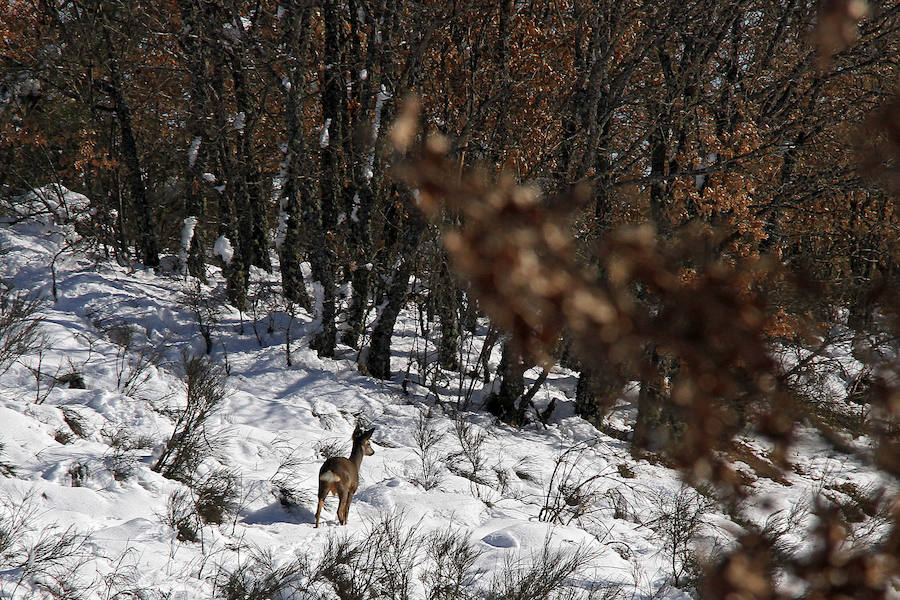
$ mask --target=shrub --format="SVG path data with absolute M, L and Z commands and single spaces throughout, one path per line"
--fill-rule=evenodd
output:
M 59 384 L 63 384 L 67 385 L 69 389 L 86 389 L 86 384 L 83 376 L 80 372 L 72 371 L 68 373 L 56 378 L 56 382 Z
M 215 469 L 202 479 L 195 481 L 192 487 L 195 495 L 194 501 L 197 514 L 204 523 L 221 524 L 227 515 L 236 512 L 240 493 L 240 483 L 238 475 L 233 471 L 226 469 Z
M 422 571 L 421 578 L 426 590 L 426 597 L 430 600 L 466 600 L 475 597 L 474 583 L 476 576 L 474 569 L 475 563 L 482 554 L 481 550 L 473 544 L 464 532 L 449 529 L 431 534 L 425 541 L 425 550 L 430 564 Z
M 0 442 L 0 475 L 7 477 L 16 477 L 16 470 L 15 466 L 6 461 L 6 460 L 3 456 L 3 451 L 5 446 L 3 442 Z
M 80 413 L 73 409 L 69 408 L 63 408 L 62 413 L 63 419 L 66 424 L 74 435 L 81 438 L 86 438 L 90 436 L 87 426 L 87 421 Z
M 696 548 L 698 539 L 706 527 L 704 516 L 715 508 L 715 502 L 699 494 L 691 487 L 683 486 L 671 496 L 664 493 L 655 497 L 654 517 L 649 525 L 659 534 L 665 552 L 668 556 L 671 579 L 675 587 L 686 589 L 696 589 L 702 572 L 702 564 Z
M 519 479 L 532 484 L 540 484 L 541 481 L 537 464 L 535 462 L 531 457 L 526 456 L 518 459 L 513 467 L 513 472 Z
M 82 569 L 91 558 L 89 549 L 85 547 L 90 537 L 71 527 L 63 529 L 54 524 L 38 529 L 33 522 L 38 510 L 29 497 L 17 502 L 8 497 L 0 500 L 0 571 L 4 572 L 0 580 L 0 597 L 15 597 L 17 592 L 26 598 L 23 592 L 28 586 L 41 588 L 53 596 L 61 598 L 76 598 L 84 595 L 89 584 L 83 579 Z
M 214 597 L 226 600 L 269 600 L 293 598 L 314 598 L 309 588 L 312 575 L 308 560 L 301 556 L 280 567 L 276 567 L 271 554 L 257 549 L 251 549 L 249 557 L 241 561 L 233 569 L 228 569 L 223 566 L 219 567 L 214 580 Z
M 287 509 L 291 509 L 312 504 L 315 499 L 315 495 L 298 473 L 297 468 L 309 461 L 298 456 L 297 448 L 286 446 L 283 441 L 275 440 L 272 444 L 281 455 L 278 468 L 269 480 L 272 487 L 272 492 L 280 504 Z
M 4 283 L 0 283 L 0 375 L 6 372 L 16 362 L 23 357 L 32 354 L 46 345 L 42 332 L 40 310 L 43 304 L 42 300 L 22 292 L 17 292 L 10 286 Z
M 90 469 L 86 463 L 76 462 L 69 466 L 68 473 L 71 479 L 72 487 L 83 487 L 87 482 L 90 476 Z
M 106 457 L 108 469 L 116 481 L 123 482 L 131 478 L 138 469 L 139 459 L 135 454 L 126 450 L 114 449 Z
M 205 343 L 205 351 L 207 355 L 211 354 L 213 347 L 213 333 L 220 323 L 224 306 L 224 299 L 217 294 L 204 291 L 199 280 L 191 287 L 186 286 L 181 299 L 183 305 L 187 307 L 195 317 L 197 327 Z
M 207 423 L 210 417 L 216 413 L 226 396 L 226 377 L 223 370 L 205 358 L 190 357 L 184 356 L 186 399 L 185 408 L 177 413 L 174 432 L 152 469 L 168 478 L 190 484 L 197 468 L 204 459 L 214 452 L 215 440 L 208 435 Z
M 453 432 L 459 445 L 460 450 L 447 457 L 451 462 L 451 470 L 458 475 L 480 484 L 486 484 L 482 474 L 486 466 L 487 460 L 485 449 L 485 444 L 487 436 L 484 430 L 466 419 L 462 413 L 458 412 L 453 415 Z
M 110 447 L 105 458 L 107 465 L 115 480 L 120 481 L 125 481 L 130 478 L 138 467 L 139 459 L 136 451 L 153 447 L 155 444 L 153 438 L 132 435 L 124 425 L 111 428 L 105 428 L 101 431 L 101 435 Z
M 122 322 L 100 323 L 103 332 L 110 341 L 117 346 L 115 362 L 115 367 L 117 382 L 117 389 L 126 395 L 132 396 L 138 393 L 153 374 L 153 369 L 162 360 L 165 350 L 164 346 L 152 346 L 147 339 L 142 344 L 137 338 L 137 331 L 135 327 L 127 323 Z
M 144 574 L 141 568 L 140 559 L 140 554 L 134 547 L 130 546 L 117 556 L 110 558 L 110 570 L 103 574 L 98 573 L 99 580 L 94 585 L 93 592 L 97 598 L 108 600 L 166 600 L 170 597 L 159 589 L 141 586 L 140 582 Z
M 437 428 L 437 427 L 429 409 L 428 414 L 420 412 L 417 419 L 414 434 L 414 439 L 416 443 L 414 450 L 419 459 L 419 472 L 411 478 L 411 481 L 427 490 L 431 490 L 439 485 L 443 478 L 443 469 L 442 462 L 443 456 L 438 447 L 445 437 L 445 433 Z
M 406 600 L 412 597 L 413 585 L 413 574 L 420 561 L 420 551 L 423 540 L 417 536 L 417 527 L 405 528 L 402 515 L 398 513 L 385 513 L 380 519 L 372 523 L 358 541 L 347 538 L 330 537 L 318 570 L 322 577 L 341 600 L 360 600 L 368 598 L 390 598 L 394 600 Z
M 183 489 L 178 489 L 170 495 L 167 502 L 166 512 L 162 518 L 163 522 L 174 530 L 177 541 L 199 542 L 202 528 L 202 522 L 189 492 Z
M 54 440 L 63 445 L 71 443 L 76 437 L 70 432 L 72 431 L 61 428 L 59 428 L 54 431 Z
M 320 440 L 314 444 L 313 448 L 317 456 L 322 459 L 326 459 L 334 457 L 346 456 L 349 451 L 345 442 L 341 440 Z
M 589 513 L 595 506 L 600 496 L 599 481 L 606 476 L 604 472 L 598 472 L 593 468 L 588 451 L 591 447 L 585 443 L 579 443 L 558 455 L 545 489 L 538 518 L 543 521 L 566 524 Z
M 509 555 L 504 566 L 500 568 L 492 578 L 489 587 L 481 591 L 481 597 L 485 600 L 542 600 L 561 599 L 572 600 L 592 597 L 593 590 L 580 588 L 577 583 L 593 556 L 583 547 L 565 551 L 550 549 L 547 543 L 541 552 L 525 563 Z
M 163 522 L 174 530 L 178 541 L 200 542 L 203 524 L 221 524 L 227 515 L 232 514 L 237 510 L 240 491 L 239 478 L 235 473 L 226 469 L 216 469 L 203 478 L 195 481 L 192 488 L 184 488 L 174 491 L 169 497 L 165 514 L 162 518 Z

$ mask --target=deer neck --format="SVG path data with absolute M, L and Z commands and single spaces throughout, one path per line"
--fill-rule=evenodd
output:
M 355 444 L 354 443 L 349 459 L 356 467 L 358 472 L 359 471 L 364 454 L 363 450 L 361 445 Z

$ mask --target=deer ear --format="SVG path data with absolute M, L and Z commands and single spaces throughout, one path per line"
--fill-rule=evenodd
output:
M 375 430 L 375 428 L 374 427 L 369 430 L 363 433 L 361 437 L 364 439 L 367 439 L 371 437 Z

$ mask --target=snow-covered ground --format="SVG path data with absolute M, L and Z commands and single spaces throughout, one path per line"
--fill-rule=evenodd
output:
M 209 598 L 221 576 L 252 556 L 266 554 L 277 567 L 307 555 L 314 564 L 335 538 L 362 539 L 388 518 L 420 538 L 449 528 L 463 535 L 480 553 L 465 581 L 473 588 L 494 586 L 503 573 L 530 565 L 549 547 L 570 556 L 579 548 L 589 557 L 572 583 L 625 598 L 687 595 L 669 583 L 682 567 L 660 524 L 684 510 L 682 485 L 676 471 L 630 457 L 628 443 L 601 433 L 573 414 L 575 373 L 555 368 L 535 400 L 541 408 L 555 397 L 558 405 L 547 427 L 537 424 L 517 430 L 496 423 L 480 410 L 451 415 L 452 395 L 436 400 L 424 387 L 400 384 L 413 355 L 424 347 L 412 313 L 403 315 L 395 338 L 393 382 L 376 381 L 357 372 L 354 351 L 342 346 L 337 360 L 322 360 L 307 348 L 311 317 L 302 312 L 293 318 L 260 302 L 255 318 L 216 303 L 224 284 L 215 269 L 204 287 L 180 274 L 129 269 L 84 250 L 70 226 L 45 219 L 0 226 L 3 280 L 46 300 L 43 309 L 44 352 L 28 356 L 0 376 L 0 528 L 0 597 L 48 596 L 55 577 L 84 586 L 87 597 L 108 598 L 131 591 L 132 597 Z M 199 541 L 180 541 L 171 525 L 171 496 L 188 487 L 150 470 L 173 430 L 172 412 L 183 406 L 182 353 L 202 354 L 205 347 L 192 306 L 219 311 L 212 329 L 214 361 L 227 366 L 229 393 L 208 429 L 216 450 L 196 476 L 226 468 L 238 484 L 237 504 L 222 524 L 202 526 Z M 798 465 L 785 484 L 757 478 L 744 514 L 758 523 L 790 512 L 840 484 L 885 485 L 871 470 L 831 450 L 810 433 L 792 458 Z M 326 502 L 323 527 L 314 528 L 316 476 L 328 445 L 339 444 L 346 453 L 356 420 L 374 425 L 374 455 L 363 460 L 360 485 L 344 528 L 337 525 L 335 497 Z M 741 529 L 717 508 L 708 508 L 695 541 L 698 548 L 725 547 Z M 813 517 L 801 511 L 786 538 L 799 547 Z M 460 434 L 481 445 L 478 473 L 462 452 Z M 437 434 L 424 471 L 417 434 L 425 428 Z M 633 410 L 626 394 L 611 426 L 627 431 Z M 41 563 L 43 549 L 67 541 L 57 565 Z M 82 375 L 84 390 L 50 382 L 71 373 Z M 278 486 L 291 488 L 301 503 L 285 506 L 278 498 Z M 256 290 L 277 285 L 277 277 L 254 272 Z M 292 327 L 292 366 L 287 365 L 284 341 L 286 327 Z M 427 585 L 413 575 L 413 597 L 423 597 Z M 427 552 L 416 553 L 417 570 L 428 568 Z M 57 299 L 53 300 L 51 266 L 55 272 Z M 437 478 L 435 487 L 421 485 L 430 476 Z

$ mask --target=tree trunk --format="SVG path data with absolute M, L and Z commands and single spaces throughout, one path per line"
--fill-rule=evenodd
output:
M 122 85 L 117 58 L 111 55 L 107 62 L 110 75 L 107 88 L 113 101 L 115 114 L 120 127 L 122 153 L 127 172 L 128 183 L 137 220 L 138 231 L 138 244 L 142 261 L 146 266 L 154 268 L 159 266 L 158 244 L 154 224 L 154 220 L 145 187 L 139 155 L 133 132 L 132 121 L 130 109 L 122 90 Z M 104 25 L 104 37 L 110 53 L 114 47 L 105 23 Z
M 321 151 L 320 194 L 321 202 L 317 209 L 320 234 L 314 236 L 310 257 L 313 263 L 313 275 L 322 287 L 321 329 L 311 344 L 320 356 L 333 357 L 336 345 L 336 328 L 335 324 L 336 306 L 334 267 L 332 257 L 332 237 L 336 232 L 342 176 L 339 152 L 342 141 L 342 98 L 344 93 L 342 76 L 340 34 L 342 23 L 340 15 L 341 6 L 337 0 L 326 0 L 323 4 L 324 32 L 324 57 L 325 68 L 321 102 L 324 120 L 319 141 Z
M 509 338 L 503 343 L 500 363 L 496 374 L 500 379 L 500 388 L 486 399 L 485 406 L 487 410 L 504 422 L 514 426 L 522 424 L 522 418 L 524 414 L 524 407 L 517 406 L 517 403 L 524 393 L 524 374 L 526 366 L 514 339 Z
M 342 340 L 345 344 L 356 349 L 364 327 L 364 317 L 371 290 L 371 270 L 370 258 L 372 250 L 371 216 L 375 201 L 373 191 L 368 182 L 357 188 L 351 214 L 350 233 L 355 259 L 352 268 L 352 296 L 347 318 L 347 326 L 343 333 Z
M 435 292 L 437 312 L 440 320 L 441 332 L 441 337 L 438 350 L 438 361 L 441 368 L 449 370 L 457 370 L 459 366 L 459 338 L 458 299 L 457 288 L 447 266 L 448 259 L 442 251 L 441 256 L 442 261 Z
M 237 213 L 238 207 L 236 200 L 241 192 L 241 179 L 239 167 L 235 163 L 228 137 L 229 125 L 225 117 L 229 112 L 225 105 L 226 89 L 224 76 L 226 65 L 225 49 L 221 38 L 210 38 L 214 41 L 210 46 L 210 86 L 212 90 L 210 97 L 210 107 L 212 115 L 211 142 L 214 148 L 216 168 L 214 174 L 217 184 L 217 198 L 219 209 L 218 235 L 228 239 L 234 251 L 230 261 L 224 262 L 222 271 L 226 281 L 226 297 L 231 304 L 243 312 L 247 308 L 247 277 L 250 267 L 243 262 L 242 245 Z M 224 16 L 216 5 L 210 5 L 207 10 L 207 24 L 210 32 L 220 31 L 225 21 Z
M 261 175 L 253 147 L 253 131 L 257 118 L 249 94 L 242 44 L 235 44 L 230 55 L 230 68 L 234 85 L 233 91 L 238 115 L 242 115 L 243 125 L 237 128 L 237 172 L 234 179 L 239 188 L 235 197 L 239 208 L 238 217 L 242 262 L 249 275 L 249 267 L 253 265 L 270 272 L 272 267 L 269 253 L 268 226 L 262 188 Z
M 366 368 L 370 374 L 381 379 L 389 379 L 391 374 L 390 369 L 390 344 L 397 317 L 407 301 L 409 276 L 413 273 L 415 251 L 425 225 L 423 219 L 415 209 L 411 209 L 404 222 L 403 242 L 398 259 L 398 266 L 393 270 L 389 287 L 386 296 L 382 302 L 383 306 L 374 326 L 368 354 L 366 358 Z
M 580 372 L 576 387 L 575 412 L 596 427 L 600 425 L 603 419 L 614 407 L 624 388 L 627 379 L 620 375 L 615 368 L 609 365 L 603 367 L 597 366 L 583 367 Z
M 665 453 L 671 450 L 679 435 L 680 426 L 670 397 L 671 381 L 677 373 L 678 367 L 677 361 L 670 357 L 659 353 L 655 348 L 648 350 L 649 362 L 653 370 L 650 376 L 645 376 L 641 382 L 638 400 L 638 409 L 632 443 L 632 453 L 637 455 L 645 451 L 657 453 Z
M 307 154 L 307 145 L 301 121 L 300 108 L 300 98 L 304 88 L 308 48 L 311 10 L 309 6 L 302 6 L 295 0 L 291 0 L 282 4 L 284 10 L 285 34 L 282 41 L 290 60 L 287 87 L 279 80 L 285 99 L 284 119 L 287 136 L 287 146 L 284 158 L 284 179 L 281 192 L 281 209 L 286 219 L 284 237 L 279 248 L 280 265 L 283 293 L 286 298 L 310 310 L 312 306 L 306 289 L 301 266 L 308 241 L 307 237 L 315 232 L 321 234 L 321 226 L 304 231 L 303 203 L 313 202 L 308 173 L 310 166 L 308 161 L 302 162 Z M 320 217 L 310 216 L 315 220 L 320 223 Z
M 179 5 L 187 34 L 182 37 L 182 45 L 189 61 L 190 91 L 189 101 L 191 108 L 189 112 L 187 127 L 190 137 L 185 183 L 185 216 L 196 216 L 197 220 L 187 253 L 186 261 L 188 273 L 202 281 L 206 281 L 203 229 L 206 221 L 206 201 L 204 191 L 208 184 L 203 181 L 202 176 L 208 155 L 209 136 L 203 116 L 208 108 L 206 89 L 207 83 L 206 65 L 209 39 L 205 34 L 205 20 L 196 1 L 179 0 Z

